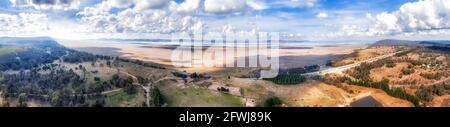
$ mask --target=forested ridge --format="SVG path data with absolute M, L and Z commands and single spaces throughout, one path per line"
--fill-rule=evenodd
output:
M 117 88 L 124 88 L 128 91 L 132 83 L 131 79 L 115 75 L 109 80 L 103 81 L 96 77 L 95 83 L 91 83 L 87 81 L 87 77 L 82 76 L 78 74 L 72 69 L 67 69 L 61 62 L 73 64 L 77 64 L 83 62 L 93 62 L 99 60 L 107 61 L 111 64 L 113 57 L 99 55 L 95 55 L 66 48 L 60 45 L 56 42 L 47 38 L 35 40 L 31 39 L 20 39 L 16 40 L 10 38 L 6 39 L 0 39 L 0 45 L 5 49 L 12 47 L 21 49 L 14 52 L 4 54 L 0 56 L 0 91 L 2 98 L 19 99 L 17 106 L 21 107 L 26 106 L 26 101 L 33 100 L 49 103 L 51 106 L 68 107 L 104 106 L 105 96 L 100 93 Z M 76 68 L 84 73 L 88 73 L 85 67 L 80 64 Z M 60 62 L 55 64 L 55 61 Z

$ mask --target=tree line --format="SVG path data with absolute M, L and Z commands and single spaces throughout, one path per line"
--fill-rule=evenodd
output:
M 400 88 L 395 88 L 391 89 L 388 84 L 389 81 L 388 80 L 384 80 L 380 82 L 374 82 L 358 81 L 354 81 L 349 83 L 352 85 L 361 86 L 366 87 L 378 89 L 380 89 L 386 92 L 388 95 L 402 99 L 412 102 L 415 106 L 421 106 L 420 104 L 420 100 L 418 97 L 408 94 L 404 89 Z
M 280 74 L 275 77 L 273 78 L 263 78 L 263 80 L 267 80 L 272 82 L 276 84 L 285 85 L 290 85 L 302 83 L 306 81 L 306 77 L 302 75 L 296 74 Z
M 415 92 L 416 96 L 422 100 L 426 101 L 428 102 L 433 100 L 434 96 L 441 96 L 445 95 L 450 94 L 450 84 L 444 83 L 443 84 L 430 86 L 422 86 Z

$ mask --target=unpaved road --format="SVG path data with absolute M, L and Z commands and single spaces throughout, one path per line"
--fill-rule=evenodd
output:
M 151 82 L 146 85 L 148 86 L 145 86 L 139 83 L 138 78 L 136 76 L 132 75 L 127 72 L 121 71 L 119 71 L 119 73 L 126 75 L 132 78 L 133 81 L 133 85 L 141 87 L 145 92 L 146 96 L 146 103 L 149 107 L 150 105 L 151 99 L 150 95 L 152 94 L 150 92 L 152 91 L 153 85 L 154 84 L 158 83 L 162 81 L 172 79 L 176 79 L 175 77 L 169 76 L 164 77 L 154 82 Z

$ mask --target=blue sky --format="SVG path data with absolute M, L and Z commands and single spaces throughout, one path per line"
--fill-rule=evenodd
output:
M 169 35 L 173 33 L 182 33 L 202 30 L 204 32 L 237 32 L 244 33 L 267 32 L 280 32 L 283 38 L 290 39 L 313 40 L 350 40 L 354 39 L 373 40 L 384 38 L 415 39 L 448 39 L 450 24 L 450 0 L 444 0 L 279 0 L 275 1 L 271 0 L 48 0 L 44 1 L 36 0 L 0 0 L 0 36 L 50 36 L 58 38 L 74 39 L 104 37 L 133 38 L 157 38 Z

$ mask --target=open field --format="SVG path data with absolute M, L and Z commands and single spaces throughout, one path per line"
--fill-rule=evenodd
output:
M 85 62 L 76 64 L 66 63 L 54 62 L 63 65 L 65 69 L 69 70 L 73 70 L 79 75 L 86 78 L 87 79 L 87 83 L 92 84 L 93 84 L 97 81 L 94 80 L 95 77 L 100 78 L 101 81 L 109 81 L 114 74 L 117 74 L 118 70 L 114 68 L 110 67 L 109 68 L 106 64 L 106 61 L 102 60 L 98 60 L 100 61 L 92 62 Z M 86 71 L 80 69 L 80 64 Z
M 161 91 L 165 98 L 165 99 L 170 107 L 242 107 L 243 105 L 240 98 L 229 94 L 211 91 L 207 89 L 202 88 L 186 87 L 161 87 Z
M 5 47 L 1 47 L 0 50 L 0 56 L 7 54 L 14 53 L 12 52 L 18 51 L 16 50 L 20 48 Z
M 9 54 L 16 52 L 19 52 L 24 50 L 27 48 L 22 47 L 8 46 L 6 47 L 0 47 L 0 57 L 4 55 Z
M 332 63 L 333 66 L 342 66 L 355 63 L 359 61 L 363 61 L 369 59 L 379 56 L 380 56 L 396 52 L 396 49 L 392 47 L 370 47 L 370 48 L 359 50 L 351 54 L 346 57 L 334 60 Z
M 122 90 L 117 92 L 108 94 L 106 96 L 105 103 L 105 107 L 139 107 L 144 106 L 145 99 L 142 91 L 139 91 L 133 94 L 130 94 L 126 93 Z
M 166 69 L 161 69 L 146 67 L 141 66 L 134 63 L 126 62 L 117 62 L 117 67 L 115 68 L 121 70 L 119 71 L 124 71 L 133 74 L 134 76 L 138 76 L 150 79 L 155 81 L 172 74 L 170 72 L 174 70 Z

